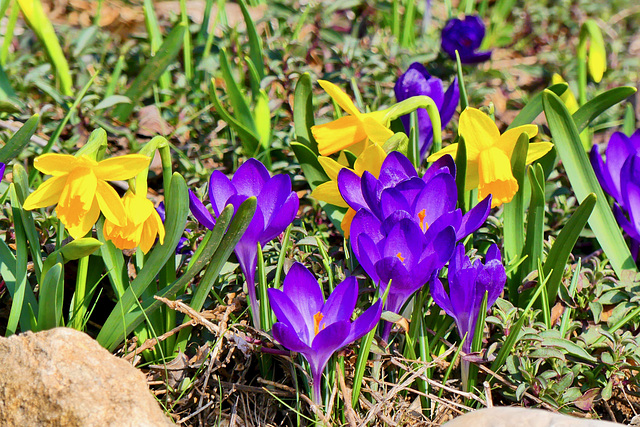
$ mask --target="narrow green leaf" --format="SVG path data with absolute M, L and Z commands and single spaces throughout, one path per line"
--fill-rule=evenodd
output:
M 315 124 L 313 111 L 312 94 L 312 86 L 310 74 L 305 72 L 299 78 L 296 84 L 294 94 L 293 115 L 296 140 L 308 148 L 317 156 L 319 155 L 317 144 L 311 132 L 311 127 Z
M 15 158 L 22 152 L 30 141 L 30 139 L 36 130 L 39 122 L 39 115 L 35 114 L 29 119 L 23 125 L 9 140 L 0 150 L 0 162 L 6 163 Z
M 596 206 L 588 222 L 616 272 L 620 278 L 623 269 L 630 269 L 637 272 L 637 268 L 596 177 L 587 155 L 583 149 L 578 130 L 566 107 L 557 95 L 549 91 L 545 91 L 543 98 L 544 109 L 552 136 L 559 155 L 563 162 L 571 184 L 578 200 L 583 200 L 591 193 L 596 194 Z
M 175 249 L 184 231 L 189 210 L 188 192 L 185 180 L 180 174 L 174 173 L 171 180 L 170 189 L 171 196 L 166 202 L 166 216 L 165 228 L 166 232 L 164 244 L 155 246 L 149 254 L 143 267 L 115 306 L 97 337 L 97 341 L 106 348 L 113 349 L 123 338 L 122 333 L 129 325 L 123 322 L 123 318 L 134 306 L 138 297 L 142 295 L 145 289 L 150 286 L 169 258 L 175 255 Z M 126 315 L 124 320 L 126 322 Z
M 564 227 L 562 229 L 549 252 L 548 256 L 543 267 L 545 276 L 548 276 L 547 285 L 547 292 L 549 296 L 549 304 L 551 308 L 555 301 L 564 271 L 571 252 L 580 234 L 587 222 L 596 204 L 596 194 L 590 193 L 581 203 Z
M 29 250 L 31 254 L 36 275 L 36 279 L 39 281 L 43 278 L 41 277 L 42 267 L 42 256 L 41 251 L 40 236 L 35 224 L 32 212 L 25 210 L 21 207 L 28 194 L 28 176 L 21 164 L 15 163 L 13 167 L 13 181 L 17 197 L 11 204 L 19 209 L 22 225 L 29 244 Z
M 466 213 L 470 208 L 467 204 L 466 178 L 467 160 L 467 156 L 466 145 L 463 137 L 460 134 L 457 139 L 458 145 L 455 159 L 456 167 L 456 180 L 458 199 L 458 206 Z
M 540 345 L 552 347 L 556 347 L 564 350 L 571 355 L 594 363 L 598 361 L 596 358 L 591 355 L 584 349 L 580 347 L 574 343 L 566 339 L 558 338 L 545 338 Z
M 518 139 L 515 146 L 511 160 L 511 166 L 513 175 L 518 183 L 518 190 L 511 201 L 504 206 L 503 218 L 504 220 L 504 241 L 505 257 L 508 265 L 523 256 L 524 250 L 524 242 L 525 230 L 524 226 L 525 200 L 525 182 L 526 160 L 529 144 L 529 135 L 523 132 Z M 520 269 L 515 269 L 508 281 L 509 298 L 512 303 L 516 305 L 518 297 L 517 290 L 521 282 Z
M 462 66 L 459 54 L 457 50 L 456 51 L 457 75 L 460 94 L 460 107 L 461 111 L 465 110 L 469 104 L 466 90 L 464 82 L 464 78 L 462 72 Z
M 636 88 L 628 86 L 623 86 L 612 89 L 600 94 L 583 105 L 578 110 L 573 113 L 572 117 L 575 123 L 579 133 L 581 133 L 589 124 L 593 120 L 610 107 L 624 100 L 636 92 Z
M 15 188 L 14 184 L 10 184 L 9 191 L 14 222 L 14 230 L 16 246 L 16 269 L 13 274 L 15 278 L 15 286 L 11 294 L 12 300 L 9 316 L 6 328 L 6 336 L 10 336 L 17 332 L 19 324 L 23 331 L 30 330 L 30 319 L 29 312 L 26 308 L 25 299 L 26 288 L 29 286 L 27 280 L 27 264 L 28 260 L 27 245 L 27 240 L 21 218 L 20 212 L 21 208 Z
M 246 127 L 251 130 L 252 133 L 257 134 L 252 114 L 248 103 L 239 86 L 233 77 L 227 55 L 225 49 L 221 49 L 219 54 L 220 68 L 226 87 L 225 92 L 232 107 L 234 116 L 241 123 Z
M 270 148 L 271 140 L 271 114 L 269 106 L 269 98 L 267 94 L 264 90 L 260 90 L 257 95 L 253 116 L 258 136 L 259 134 L 262 149 L 266 151 Z
M 260 80 L 264 78 L 265 74 L 264 65 L 264 57 L 261 38 L 258 34 L 254 23 L 247 8 L 244 0 L 239 0 L 239 3 L 246 27 L 249 44 L 250 53 L 249 54 L 258 74 Z
M 543 92 L 540 92 L 533 96 L 508 127 L 507 129 L 511 129 L 515 127 L 532 123 L 543 110 L 542 96 Z M 559 96 L 563 94 L 568 89 L 568 85 L 565 83 L 559 83 L 551 86 L 547 89 Z
M 53 267 L 48 270 L 44 277 L 43 281 L 40 286 L 40 290 L 39 297 L 40 301 L 37 324 L 38 330 L 44 330 L 53 328 L 61 325 L 63 309 L 63 294 L 64 290 L 63 279 L 63 265 L 57 262 Z
M 96 105 L 93 109 L 95 111 L 100 111 L 98 110 L 106 109 L 115 105 L 122 104 L 130 104 L 131 100 L 127 97 L 122 95 L 112 95 L 105 98 Z
M 169 33 L 160 48 L 156 53 L 148 62 L 131 84 L 129 88 L 124 95 L 132 101 L 131 104 L 121 104 L 115 109 L 114 114 L 121 122 L 126 121 L 133 110 L 134 104 L 136 104 L 150 87 L 157 82 L 168 66 L 175 60 L 183 45 L 184 34 L 187 29 L 183 23 L 180 23 Z
M 625 112 L 623 126 L 623 131 L 627 136 L 631 136 L 635 132 L 636 128 L 635 114 L 634 107 L 632 103 L 627 103 L 625 108 Z

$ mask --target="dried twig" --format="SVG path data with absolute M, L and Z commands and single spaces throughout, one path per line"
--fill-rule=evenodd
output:
M 124 356 L 123 359 L 129 361 L 133 360 L 136 356 L 145 351 L 152 348 L 158 344 L 186 327 L 195 325 L 195 323 L 192 319 L 192 321 L 182 324 L 176 327 L 162 335 L 156 338 L 149 339 L 145 341 L 141 346 L 137 348 L 133 351 Z

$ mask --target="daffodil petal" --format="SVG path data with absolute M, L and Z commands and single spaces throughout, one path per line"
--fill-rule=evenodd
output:
M 464 138 L 467 151 L 467 159 L 474 158 L 483 150 L 495 144 L 500 139 L 500 133 L 496 125 L 489 116 L 478 109 L 468 107 L 460 114 L 459 125 L 459 132 Z
M 95 174 L 98 179 L 106 181 L 125 180 L 132 178 L 146 168 L 150 162 L 150 158 L 146 156 L 138 154 L 130 154 L 121 156 L 114 157 L 100 161 L 94 169 Z
M 320 164 L 323 168 L 328 177 L 333 181 L 337 181 L 337 176 L 340 170 L 345 167 L 332 158 L 324 156 L 318 156 L 318 160 Z
M 106 218 L 117 226 L 125 226 L 127 215 L 122 201 L 113 187 L 102 180 L 98 180 L 97 186 L 95 194 L 100 208 Z
M 59 199 L 67 180 L 67 176 L 55 176 L 45 181 L 39 186 L 37 190 L 30 194 L 25 200 L 23 207 L 25 210 L 29 210 L 49 206 L 58 203 Z
M 531 125 L 524 125 L 508 130 L 503 134 L 500 137 L 496 147 L 500 149 L 506 153 L 510 157 L 511 157 L 517 141 L 521 134 L 526 132 L 530 139 L 537 135 L 538 131 L 538 126 L 529 124 Z
M 363 115 L 362 120 L 363 126 L 367 136 L 370 140 L 379 145 L 383 145 L 386 141 L 394 135 L 394 133 L 373 117 L 367 115 Z
M 443 148 L 437 152 L 432 154 L 427 158 L 427 162 L 431 163 L 434 162 L 444 156 L 448 154 L 452 156 L 455 160 L 458 147 L 458 143 L 454 143 L 454 144 L 447 145 L 449 146 Z
M 526 164 L 529 164 L 540 158 L 546 154 L 552 149 L 553 145 L 551 142 L 540 142 L 538 143 L 530 143 L 528 152 L 526 160 Z
M 357 175 L 361 176 L 365 171 L 369 171 L 371 173 L 378 179 L 380 171 L 383 162 L 386 157 L 386 153 L 380 145 L 376 144 L 370 144 L 357 159 L 354 164 L 354 170 Z
M 58 211 L 69 211 L 69 217 L 76 215 L 81 216 L 91 208 L 94 200 L 97 186 L 97 180 L 92 170 L 88 168 L 76 168 L 66 176 L 66 183 L 60 195 L 58 206 Z
M 355 116 L 361 115 L 359 111 L 349 96 L 341 89 L 336 85 L 328 81 L 324 80 L 318 80 L 319 84 L 336 103 L 349 114 Z
M 505 152 L 493 146 L 492 148 L 482 151 L 479 156 L 478 169 L 479 180 L 478 191 L 479 200 L 484 199 L 488 194 L 492 194 L 492 208 L 511 201 L 518 189 L 518 184 L 511 171 L 511 164 L 509 158 Z
M 324 156 L 327 156 L 350 146 L 365 139 L 367 136 L 361 121 L 356 117 L 352 116 L 345 116 L 341 118 L 325 124 L 313 126 L 311 129 L 313 135 L 318 144 L 319 153 Z
M 71 172 L 77 165 L 79 159 L 71 155 L 52 153 L 48 153 L 37 157 L 34 160 L 34 167 L 41 172 L 48 175 L 57 176 L 65 175 Z
M 343 219 L 341 223 L 341 227 L 343 231 L 344 237 L 345 239 L 349 238 L 350 234 L 350 227 L 353 220 L 355 216 L 356 212 L 354 209 L 351 208 L 350 207 L 344 216 Z
M 341 195 L 338 188 L 336 181 L 328 181 L 316 187 L 310 195 L 318 200 L 337 206 L 342 207 L 348 207 L 348 204 L 344 200 Z

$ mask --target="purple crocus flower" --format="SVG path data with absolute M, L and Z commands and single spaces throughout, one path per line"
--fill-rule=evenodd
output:
M 485 265 L 477 258 L 473 263 L 465 254 L 465 246 L 459 243 L 450 262 L 448 272 L 448 281 L 449 293 L 446 292 L 441 281 L 436 277 L 431 284 L 431 295 L 435 303 L 439 306 L 450 316 L 454 318 L 461 338 L 467 335 L 462 348 L 465 353 L 470 353 L 477 320 L 485 293 L 488 293 L 487 308 L 491 307 L 503 291 L 506 280 L 505 268 L 502 263 L 500 251 L 495 244 L 491 245 L 487 251 Z M 463 380 L 465 384 L 468 372 L 468 363 L 463 358 Z
M 396 99 L 399 102 L 414 96 L 424 95 L 431 97 L 437 106 L 441 117 L 442 129 L 446 127 L 456 110 L 459 100 L 459 88 L 457 78 L 456 77 L 445 93 L 443 86 L 443 81 L 430 75 L 424 66 L 418 62 L 414 62 L 405 73 L 402 74 L 396 83 L 394 88 Z M 421 158 L 425 157 L 433 141 L 433 133 L 431 121 L 425 108 L 419 108 L 417 112 L 419 135 L 419 145 Z M 409 114 L 401 117 L 402 122 L 406 132 L 408 134 L 410 130 L 410 119 Z
M 248 160 L 239 167 L 231 180 L 221 172 L 216 170 L 211 175 L 209 183 L 209 198 L 216 217 L 220 214 L 226 205 L 231 204 L 237 210 L 241 203 L 254 196 L 258 199 L 255 214 L 247 229 L 234 250 L 246 281 L 253 314 L 254 326 L 259 327 L 259 313 L 255 287 L 255 272 L 257 264 L 257 244 L 263 246 L 281 233 L 291 224 L 297 213 L 299 205 L 299 200 L 296 193 L 291 190 L 291 181 L 288 175 L 281 174 L 271 177 L 265 166 L 254 158 Z M 208 229 L 213 229 L 216 220 L 194 193 L 190 191 L 190 208 L 192 213 L 199 222 Z
M 606 149 L 606 164 L 598 152 L 598 147 L 594 145 L 590 153 L 590 159 L 596 175 L 604 191 L 614 198 L 617 203 L 614 205 L 613 212 L 619 224 L 631 239 L 631 248 L 634 258 L 638 258 L 640 243 L 640 128 L 630 138 L 621 132 L 616 132 L 611 136 Z M 629 220 L 624 214 L 628 214 Z
M 456 60 L 455 50 L 459 53 L 461 63 L 468 64 L 483 62 L 491 58 L 492 51 L 477 51 L 480 47 L 485 35 L 485 26 L 481 19 L 477 16 L 466 16 L 463 20 L 456 18 L 450 19 L 446 24 L 441 33 L 441 44 L 442 50 L 448 54 L 454 60 Z
M 273 326 L 273 336 L 282 345 L 292 351 L 300 353 L 307 359 L 311 369 L 313 381 L 313 397 L 316 403 L 320 403 L 321 377 L 328 361 L 335 352 L 360 338 L 372 330 L 380 319 L 382 307 L 380 298 L 353 322 L 351 320 L 358 297 L 358 284 L 355 277 L 348 277 L 337 286 L 325 302 L 321 288 L 313 275 L 300 263 L 294 263 L 285 278 L 282 290 L 272 288 L 268 290 L 269 301 L 278 321 Z
M 455 182 L 455 164 L 450 156 L 445 156 L 432 164 L 423 177 L 419 178 L 411 162 L 401 153 L 391 152 L 384 161 L 378 179 L 366 172 L 360 177 L 345 168 L 338 174 L 338 186 L 345 201 L 357 211 L 350 229 L 352 248 L 357 259 L 371 279 L 384 291 L 391 281 L 386 309 L 398 313 L 410 296 L 437 275 L 438 271 L 447 263 L 453 253 L 456 241 L 463 239 L 481 226 L 490 212 L 491 196 L 482 201 L 465 215 L 457 207 L 457 188 Z M 390 324 L 386 324 L 382 336 L 386 341 L 390 331 Z

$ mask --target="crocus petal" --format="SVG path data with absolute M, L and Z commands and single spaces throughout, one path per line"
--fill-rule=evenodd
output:
M 455 77 L 452 83 L 447 90 L 444 95 L 443 103 L 440 109 L 440 113 L 442 126 L 443 130 L 452 118 L 459 103 L 460 92 L 457 77 Z
M 318 144 L 319 153 L 324 156 L 327 156 L 344 149 L 367 138 L 367 134 L 361 121 L 358 117 L 350 115 L 351 116 L 344 116 L 331 122 L 324 124 L 312 126 L 311 129 L 313 135 Z
M 71 172 L 76 167 L 78 159 L 74 156 L 66 154 L 46 153 L 34 159 L 34 167 L 41 172 L 48 175 L 57 176 L 65 175 Z
M 215 225 L 215 221 L 213 217 L 209 212 L 204 205 L 194 193 L 189 189 L 189 204 L 190 210 L 192 214 L 200 224 L 212 231 Z
M 327 326 L 316 335 L 311 346 L 311 352 L 307 353 L 303 353 L 309 362 L 312 372 L 315 381 L 319 381 L 328 361 L 333 354 L 347 344 L 346 340 L 350 330 L 350 321 L 341 321 Z
M 259 195 L 262 190 L 265 183 L 271 179 L 268 171 L 264 165 L 254 158 L 250 158 L 240 166 L 233 176 L 231 183 L 235 189 L 238 195 L 250 197 Z M 209 192 L 215 192 L 216 188 L 212 187 Z
M 351 276 L 342 281 L 333 291 L 322 308 L 321 312 L 323 315 L 323 322 L 329 324 L 345 320 L 350 320 L 356 304 L 358 295 L 358 285 L 356 277 Z
M 228 203 L 229 199 L 237 194 L 235 187 L 232 184 L 229 178 L 220 171 L 214 170 L 211 175 L 209 181 L 208 193 L 214 213 L 219 216 Z
M 113 157 L 100 161 L 94 169 L 94 173 L 99 180 L 113 181 L 116 180 L 126 180 L 134 177 L 148 167 L 151 160 L 149 157 L 139 154 L 128 154 L 123 156 Z
M 464 238 L 479 229 L 485 222 L 491 210 L 492 198 L 491 194 L 481 201 L 473 208 L 463 216 L 461 224 L 456 233 L 456 239 L 460 240 Z
M 621 192 L 623 200 L 623 204 L 629 215 L 630 221 L 634 226 L 636 230 L 640 230 L 640 188 L 639 184 L 640 180 L 640 155 L 630 155 L 624 163 L 620 173 L 621 181 Z
M 459 134 L 464 137 L 467 153 L 467 159 L 475 159 L 481 151 L 489 148 L 496 141 L 500 138 L 500 134 L 496 124 L 492 121 L 490 117 L 478 109 L 468 107 L 460 114 L 459 127 Z
M 480 289 L 483 296 L 484 292 L 488 292 L 487 307 L 491 307 L 495 302 L 503 290 L 506 282 L 506 276 L 505 269 L 501 261 L 497 260 L 490 260 L 492 261 L 487 261 L 484 267 L 477 277 L 477 285 Z
M 483 199 L 490 194 L 493 196 L 492 201 L 492 208 L 511 201 L 518 189 L 518 184 L 511 171 L 511 167 L 510 160 L 504 152 L 494 147 L 481 152 L 479 158 L 479 198 Z
M 373 305 L 362 313 L 351 325 L 350 330 L 345 342 L 350 343 L 359 339 L 371 331 L 376 326 L 380 319 L 382 310 L 382 300 L 378 299 Z
M 334 84 L 328 81 L 324 80 L 318 80 L 319 84 L 336 103 L 349 114 L 357 117 L 360 113 L 359 111 L 351 99 L 344 91 Z
M 309 346 L 312 341 L 314 336 L 314 325 L 313 317 L 307 318 L 299 310 L 303 308 L 292 302 L 286 293 L 280 290 L 273 288 L 267 289 L 270 305 L 275 314 L 278 321 L 288 326 L 297 333 L 302 342 Z
M 428 226 L 443 214 L 454 210 L 457 202 L 457 189 L 455 179 L 449 174 L 438 174 L 427 183 L 416 199 L 413 211 L 417 214 L 422 212 L 422 219 L 415 218 L 417 222 L 424 221 L 424 227 L 421 223 L 420 225 L 424 232 Z
M 352 242 L 355 241 L 355 244 L 352 243 L 352 248 L 356 257 L 356 258 L 364 270 L 371 279 L 374 284 L 381 284 L 375 265 L 381 258 L 381 256 L 376 245 L 368 235 L 364 234 L 352 235 Z M 384 288 L 386 288 L 386 284 L 384 284 Z
M 55 176 L 46 180 L 32 193 L 26 198 L 23 207 L 26 210 L 30 210 L 49 206 L 57 203 L 66 184 L 67 176 L 63 175 L 64 176 Z
M 349 169 L 345 168 L 339 172 L 337 182 L 339 191 L 343 199 L 347 204 L 347 205 L 356 210 L 368 206 L 362 194 L 361 185 L 361 177 Z
M 127 215 L 124 208 L 122 201 L 113 187 L 102 180 L 98 180 L 97 183 L 95 195 L 99 206 L 105 217 L 115 224 L 121 226 L 125 225 Z
M 299 198 L 295 192 L 290 192 L 284 203 L 279 207 L 277 215 L 272 215 L 269 222 L 260 236 L 260 241 L 263 245 L 270 241 L 282 233 L 292 222 L 295 218 L 297 214 L 299 206 Z
M 290 326 L 282 322 L 278 322 L 273 325 L 272 332 L 275 339 L 283 346 L 291 351 L 298 352 L 304 354 L 311 352 L 311 348 L 300 339 L 294 329 Z
M 300 262 L 295 262 L 292 266 L 285 278 L 283 286 L 283 291 L 298 309 L 305 320 L 307 324 L 313 325 L 313 316 L 322 310 L 324 299 L 320 286 L 311 272 L 304 267 Z
M 406 156 L 396 151 L 395 151 L 388 154 L 384 161 L 380 172 L 379 179 L 381 183 L 385 188 L 396 184 L 406 179 L 419 176 L 418 175 L 413 165 Z
M 640 242 L 640 234 L 631 223 L 625 216 L 622 210 L 618 204 L 614 204 L 613 209 L 613 213 L 616 220 L 622 229 L 633 239 Z
M 449 316 L 454 317 L 455 315 L 449 296 L 445 291 L 442 283 L 439 278 L 436 277 L 430 284 L 430 292 L 431 296 L 436 304 L 446 312 Z
M 590 152 L 590 161 L 598 180 L 604 191 L 613 197 L 618 203 L 622 203 L 622 198 L 619 189 L 619 175 L 618 173 L 617 187 L 613 179 L 609 170 L 605 165 L 603 160 L 598 150 L 598 146 L 594 145 Z

